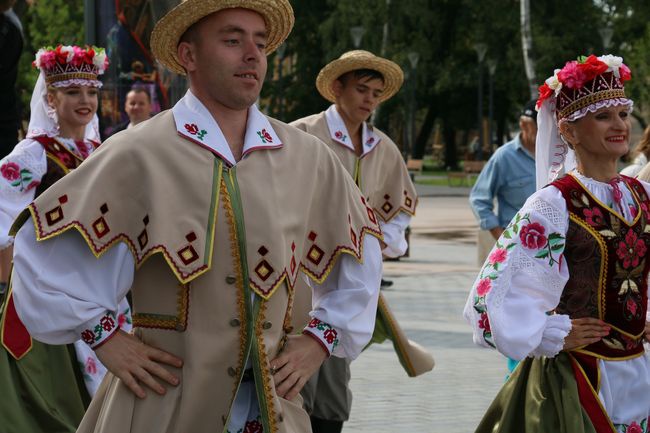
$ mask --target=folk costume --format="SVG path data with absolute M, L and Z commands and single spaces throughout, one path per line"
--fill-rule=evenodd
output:
M 49 345 L 33 340 L 16 314 L 13 295 L 10 290 L 3 304 L 0 319 L 0 389 L 4 390 L 3 403 L 0 407 L 0 432 L 75 431 L 92 397 L 98 388 L 106 372 L 105 368 L 88 346 L 81 341 L 60 345 Z M 55 49 L 40 49 L 36 56 L 35 66 L 41 71 L 31 99 L 31 116 L 26 139 L 20 142 L 9 155 L 0 161 L 0 248 L 7 248 L 14 241 L 9 232 L 12 222 L 21 211 L 49 187 L 81 164 L 99 145 L 97 116 L 86 128 L 85 140 L 78 141 L 60 136 L 56 112 L 47 104 L 47 86 L 61 89 L 73 86 L 102 86 L 97 76 L 103 73 L 107 61 L 103 49 L 59 46 Z M 115 312 L 114 324 L 130 331 L 131 318 L 128 302 L 124 298 Z M 52 270 L 51 277 L 56 277 L 58 271 Z
M 37 199 L 17 222 L 14 289 L 18 313 L 35 337 L 48 342 L 65 342 L 81 337 L 94 348 L 113 336 L 113 330 L 96 333 L 97 327 L 117 307 L 117 300 L 131 288 L 135 335 L 145 343 L 178 356 L 184 361 L 182 369 L 168 368 L 181 379 L 178 387 L 169 387 L 164 397 L 150 392 L 145 399 L 139 399 L 110 372 L 82 421 L 79 432 L 308 432 L 310 423 L 299 398 L 290 402 L 277 396 L 269 363 L 283 348 L 289 333 L 296 281 L 306 275 L 311 279 L 316 307 L 303 333 L 315 338 L 329 355 L 356 357 L 371 337 L 378 293 L 381 258 L 379 243 L 380 231 L 374 212 L 333 155 L 313 137 L 261 113 L 255 106 L 249 108 L 242 160 L 236 161 L 217 122 L 200 100 L 190 90 L 172 109 L 109 139 L 92 158 Z M 203 17 L 228 7 L 243 7 L 260 13 L 267 23 L 269 51 L 285 40 L 293 23 L 293 13 L 288 1 L 225 1 L 187 0 L 168 13 L 157 25 L 151 37 L 154 54 L 168 69 L 180 70 L 175 49 L 184 30 Z M 84 265 L 77 284 L 60 285 L 39 276 L 43 268 L 65 268 L 70 261 Z M 336 207 L 328 200 L 333 192 L 337 198 Z M 38 316 L 28 305 L 40 308 Z
M 497 348 L 503 354 L 522 361 L 489 408 L 476 432 L 555 432 L 638 433 L 647 432 L 650 413 L 650 360 L 644 349 L 644 327 L 648 319 L 648 262 L 646 257 L 650 244 L 650 184 L 622 176 L 605 183 L 588 178 L 572 169 L 575 165 L 573 152 L 558 134 L 558 123 L 578 119 L 603 107 L 620 106 L 632 108 L 632 101 L 626 98 L 623 85 L 631 76 L 621 57 L 609 56 L 592 56 L 568 63 L 540 88 L 537 147 L 536 152 L 538 187 L 551 183 L 533 194 L 513 219 L 488 257 L 470 293 L 464 313 L 474 330 L 474 341 L 480 345 Z M 596 343 L 570 350 L 563 350 L 565 339 L 572 327 L 571 318 L 596 317 L 611 326 L 609 334 Z
M 417 205 L 417 194 L 399 150 L 394 142 L 384 133 L 365 122 L 362 126 L 362 154 L 357 156 L 351 137 L 335 104 L 331 105 L 326 111 L 294 121 L 292 125 L 317 137 L 334 152 L 345 169 L 354 180 L 379 218 L 379 222 L 384 238 L 383 254 L 388 257 L 398 257 L 404 254 L 407 248 L 405 232 Z M 332 359 L 326 361 L 303 389 L 306 409 L 316 418 L 327 420 L 346 421 L 349 417 L 352 397 L 348 386 L 350 378 L 349 359 Z M 346 53 L 323 68 L 317 79 L 317 88 L 324 98 L 334 103 L 336 98 L 332 91 L 332 83 L 342 75 L 348 72 L 361 69 L 369 69 L 379 71 L 384 78 L 384 90 L 379 98 L 383 102 L 397 93 L 404 79 L 400 66 L 366 51 L 359 50 Z M 384 297 L 380 294 L 379 305 L 373 342 L 381 343 L 387 338 L 392 340 L 400 361 L 409 376 L 413 377 L 431 370 L 433 366 L 433 357 L 416 343 L 408 340 L 390 310 Z M 300 300 L 299 304 L 309 304 L 308 300 Z M 307 308 L 303 308 L 302 317 L 306 317 Z

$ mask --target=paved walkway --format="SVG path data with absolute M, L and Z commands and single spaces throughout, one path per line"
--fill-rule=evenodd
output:
M 344 427 L 344 433 L 385 433 L 408 432 L 436 433 L 453 432 L 472 432 L 503 382 L 505 371 L 505 359 L 494 351 L 480 348 L 473 344 L 470 329 L 462 317 L 462 310 L 469 290 L 477 273 L 475 237 L 477 226 L 467 203 L 467 196 L 443 197 L 421 197 L 417 215 L 412 222 L 411 256 L 396 262 L 385 262 L 385 275 L 394 281 L 394 285 L 383 292 L 408 336 L 430 350 L 436 359 L 436 365 L 433 371 L 417 378 L 409 378 L 401 367 L 390 343 L 371 346 L 352 365 L 352 389 L 354 397 L 351 419 Z

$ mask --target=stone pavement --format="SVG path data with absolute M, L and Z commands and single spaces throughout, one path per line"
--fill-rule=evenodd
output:
M 354 397 L 351 418 L 344 426 L 344 433 L 386 433 L 409 432 L 436 433 L 453 432 L 464 433 L 473 432 L 484 412 L 503 382 L 506 369 L 506 360 L 495 351 L 481 348 L 473 344 L 470 327 L 462 318 L 462 310 L 469 290 L 478 272 L 475 241 L 477 226 L 467 202 L 467 196 L 440 196 L 433 191 L 434 197 L 421 197 L 416 216 L 412 221 L 411 256 L 396 262 L 385 262 L 384 275 L 395 283 L 383 292 L 406 334 L 432 352 L 436 361 L 433 371 L 416 378 L 409 378 L 401 367 L 390 342 L 371 346 L 352 365 L 352 377 L 351 386 Z

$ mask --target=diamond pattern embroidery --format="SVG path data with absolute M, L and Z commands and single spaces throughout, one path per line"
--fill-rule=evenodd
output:
M 143 222 L 145 226 L 145 227 L 138 237 L 138 241 L 140 249 L 143 250 L 146 246 L 148 242 L 148 235 L 146 226 L 148 225 L 149 221 L 149 216 L 147 215 L 143 218 Z
M 263 261 L 259 263 L 255 269 L 255 272 L 262 281 L 266 281 L 273 272 L 274 270 L 271 266 L 266 260 L 261 260 Z
M 382 209 L 385 213 L 389 213 L 393 208 L 393 207 L 387 200 L 382 207 Z
M 98 238 L 101 238 L 110 232 L 110 229 L 103 216 L 93 222 L 92 226 L 95 233 Z
M 295 274 L 297 264 L 296 262 L 295 255 L 295 251 L 296 245 L 295 247 L 295 242 L 292 242 L 291 248 L 292 252 L 292 257 L 290 263 L 290 268 L 292 276 L 294 274 Z
M 324 251 L 317 246 L 318 245 L 313 245 L 310 249 L 308 253 L 307 257 L 310 261 L 316 265 L 319 265 L 324 255 Z
M 63 213 L 61 205 L 56 207 L 45 214 L 47 222 L 50 226 L 55 224 L 63 219 Z
M 186 266 L 193 262 L 197 260 L 199 256 L 198 255 L 195 249 L 190 245 L 188 245 L 177 252 L 178 255 Z
M 64 194 L 58 198 L 59 203 L 60 205 L 49 211 L 45 214 L 48 225 L 53 225 L 61 221 L 64 217 L 63 213 L 62 206 L 68 202 L 68 197 Z

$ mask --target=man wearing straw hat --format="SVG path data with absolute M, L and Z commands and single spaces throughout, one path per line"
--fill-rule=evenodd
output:
M 380 229 L 372 209 L 332 152 L 310 135 L 261 114 L 255 106 L 266 72 L 266 55 L 283 42 L 293 26 L 293 12 L 287 0 L 185 0 L 159 21 L 152 34 L 151 45 L 156 58 L 171 71 L 189 75 L 190 90 L 172 109 L 115 136 L 79 168 L 42 194 L 17 220 L 13 291 L 18 314 L 33 337 L 55 345 L 81 338 L 91 346 L 112 374 L 108 374 L 79 427 L 79 432 L 260 432 L 303 433 L 311 430 L 298 393 L 306 381 L 329 355 L 356 357 L 372 336 L 381 268 Z M 295 283 L 307 275 L 311 280 L 314 306 L 309 323 L 298 336 L 290 327 Z M 114 330 L 116 301 L 130 289 L 132 293 L 134 336 Z M 330 196 L 337 197 L 337 206 L 331 206 Z M 56 282 L 45 276 L 58 275 Z
M 360 188 L 377 216 L 383 233 L 382 251 L 385 257 L 399 257 L 405 253 L 407 246 L 405 231 L 416 208 L 417 195 L 403 159 L 395 143 L 385 134 L 366 122 L 379 103 L 387 100 L 397 93 L 403 82 L 402 69 L 393 62 L 362 50 L 355 50 L 344 54 L 324 67 L 317 77 L 316 86 L 321 95 L 333 104 L 326 111 L 295 121 L 293 125 L 319 138 L 334 152 Z M 340 432 L 344 421 L 348 420 L 351 407 L 351 394 L 348 388 L 350 378 L 349 359 L 332 358 L 326 361 L 303 389 L 305 407 L 310 414 L 314 433 Z M 388 338 L 392 340 L 400 361 L 409 376 L 416 376 L 433 369 L 433 357 L 420 346 L 407 339 L 391 312 L 384 298 L 380 295 L 374 342 L 380 342 Z M 309 305 L 307 290 L 297 290 L 297 305 Z M 296 322 L 307 317 L 308 308 L 296 308 Z

